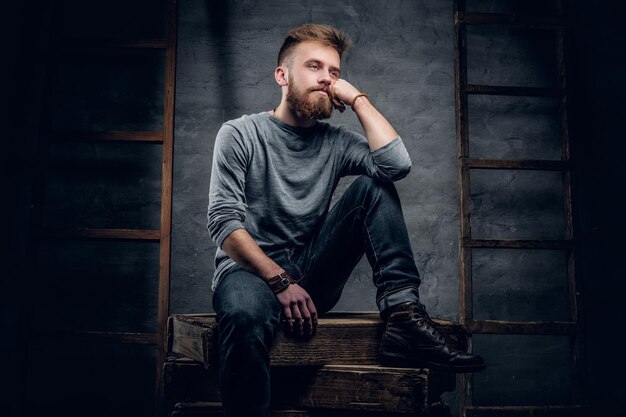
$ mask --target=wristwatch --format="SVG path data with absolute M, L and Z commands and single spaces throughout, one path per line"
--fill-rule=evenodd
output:
M 271 278 L 267 283 L 272 291 L 277 294 L 283 291 L 291 284 L 295 282 L 292 276 L 287 272 L 283 272 Z

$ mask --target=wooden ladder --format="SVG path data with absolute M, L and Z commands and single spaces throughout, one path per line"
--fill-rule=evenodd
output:
M 556 0 L 556 16 L 531 16 L 497 13 L 467 12 L 465 0 L 454 0 L 455 101 L 457 153 L 457 176 L 459 199 L 460 227 L 459 239 L 460 293 L 460 315 L 461 323 L 470 336 L 470 347 L 472 334 L 549 335 L 569 336 L 571 340 L 571 362 L 574 379 L 573 404 L 580 402 L 581 380 L 580 346 L 582 333 L 578 309 L 579 301 L 574 263 L 575 247 L 572 212 L 572 181 L 568 124 L 566 71 L 565 64 L 565 38 L 566 26 L 562 1 Z M 473 286 L 472 251 L 478 248 L 491 248 L 553 250 L 565 251 L 567 259 L 569 321 L 528 321 L 476 320 L 473 316 Z M 470 182 L 471 172 L 476 170 L 530 170 L 562 173 L 564 220 L 564 238 L 559 240 L 478 239 L 473 237 L 471 229 L 471 193 Z M 473 158 L 470 154 L 468 105 L 468 95 L 487 95 L 537 97 L 555 97 L 560 103 L 561 159 L 557 160 L 501 159 Z M 467 39 L 466 28 L 470 25 L 488 25 L 532 31 L 553 31 L 556 47 L 557 85 L 553 88 L 483 85 L 469 84 L 467 72 Z M 577 415 L 587 412 L 584 406 L 473 406 L 473 376 L 460 375 L 460 407 L 462 416 L 486 416 Z
M 166 15 L 163 20 L 166 25 L 163 38 L 140 39 L 124 39 L 114 32 L 110 38 L 72 37 L 55 38 L 55 20 L 60 18 L 61 5 L 54 5 L 50 24 L 53 35 L 49 41 L 48 72 L 46 77 L 38 153 L 38 171 L 35 178 L 31 211 L 31 227 L 29 243 L 30 277 L 36 280 L 38 275 L 38 259 L 43 244 L 59 241 L 105 241 L 112 245 L 118 242 L 151 242 L 159 245 L 158 256 L 158 276 L 153 276 L 158 282 L 158 298 L 153 332 L 130 332 L 75 329 L 49 327 L 43 336 L 39 330 L 36 335 L 32 329 L 33 320 L 27 308 L 23 320 L 26 346 L 32 345 L 33 339 L 82 345 L 93 345 L 108 344 L 154 346 L 156 350 L 155 374 L 156 410 L 158 409 L 162 370 L 166 358 L 165 345 L 165 332 L 169 312 L 170 290 L 170 256 L 171 234 L 174 114 L 176 56 L 177 40 L 177 0 L 165 0 L 157 4 Z M 158 229 L 134 228 L 73 228 L 58 224 L 52 228 L 45 223 L 47 175 L 52 165 L 50 151 L 60 144 L 73 146 L 87 143 L 96 143 L 100 146 L 123 143 L 129 146 L 161 146 L 161 165 L 160 220 Z M 52 111 L 53 96 L 60 93 L 55 91 L 54 80 L 59 74 L 59 63 L 85 56 L 132 56 L 138 59 L 153 57 L 156 52 L 164 55 L 165 80 L 162 130 L 154 131 L 133 130 L 129 131 L 60 130 L 53 128 Z M 31 366 L 32 358 L 27 357 L 25 367 Z M 120 211 L 116 218 L 123 218 L 124 213 Z

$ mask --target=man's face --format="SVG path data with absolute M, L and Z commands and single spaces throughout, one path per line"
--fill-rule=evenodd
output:
M 299 44 L 295 50 L 291 62 L 288 66 L 288 84 L 287 101 L 292 108 L 308 119 L 325 119 L 331 116 L 333 108 L 330 86 L 340 77 L 340 60 L 339 55 L 335 49 L 317 42 L 307 41 Z

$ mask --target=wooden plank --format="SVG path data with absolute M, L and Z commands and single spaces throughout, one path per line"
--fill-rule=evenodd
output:
M 460 282 L 459 288 L 460 296 L 460 319 L 462 323 L 471 318 L 472 312 L 472 271 L 471 267 L 472 255 L 471 250 L 466 250 L 461 243 L 463 239 L 471 236 L 470 210 L 471 204 L 471 194 L 469 170 L 464 168 L 461 164 L 461 159 L 469 157 L 469 133 L 468 110 L 468 99 L 465 90 L 467 83 L 467 67 L 466 30 L 465 26 L 456 25 L 454 35 L 455 77 L 455 107 L 457 167 L 457 180 L 459 216 L 459 252 L 460 260 L 459 264 Z M 465 10 L 465 4 L 464 0 L 454 0 L 454 11 Z
M 163 132 L 153 131 L 70 131 L 58 130 L 53 133 L 52 138 L 54 142 L 128 142 L 151 143 L 162 143 L 164 136 Z
M 457 157 L 465 157 L 469 156 L 468 111 L 468 106 L 466 90 L 467 84 L 467 70 L 466 35 L 465 27 L 457 27 L 455 30 L 454 49 L 455 57 L 455 105 L 456 135 Z
M 579 311 L 579 297 L 578 293 L 579 279 L 575 265 L 575 258 L 576 248 L 574 247 L 568 253 L 567 269 L 568 281 L 568 292 L 570 320 L 577 323 L 577 331 L 572 346 L 572 363 L 574 387 L 574 398 L 578 400 L 584 397 L 583 373 L 581 360 L 583 331 Z M 572 172 L 565 172 L 563 178 L 564 206 L 565 236 L 573 241 L 575 237 L 574 230 L 573 209 Z M 566 31 L 562 30 L 555 33 L 556 58 L 558 79 L 558 85 L 567 92 L 566 45 Z M 561 143 L 561 154 L 563 159 L 569 159 L 571 154 L 571 148 L 569 135 L 568 98 L 565 93 L 561 99 L 560 107 Z M 565 12 L 563 0 L 557 0 L 557 9 L 562 16 Z
M 425 411 L 429 405 L 438 401 L 444 392 L 455 390 L 455 374 L 432 372 L 426 369 L 409 369 L 362 365 L 349 366 L 345 365 L 328 365 L 321 367 L 272 367 L 272 404 L 283 407 L 336 410 L 343 410 L 413 414 Z M 182 401 L 197 401 L 220 402 L 221 398 L 216 369 L 206 369 L 200 364 L 190 359 L 182 357 L 175 358 L 169 357 L 164 368 L 164 381 L 166 404 L 173 404 Z
M 562 18 L 554 16 L 526 16 L 514 14 L 498 13 L 466 12 L 456 11 L 454 17 L 455 25 L 500 25 L 509 27 L 529 29 L 557 30 L 562 29 L 566 26 L 565 22 Z
M 342 365 L 379 365 L 377 358 L 379 344 L 384 328 L 384 323 L 380 319 L 378 313 L 330 313 L 320 317 L 316 335 L 312 338 L 299 338 L 289 335 L 281 328 L 278 333 L 271 354 L 271 363 L 276 366 L 317 366 L 337 364 Z M 173 315 L 172 330 L 173 334 L 172 353 L 180 354 L 204 364 L 208 368 L 217 365 L 217 328 L 214 315 Z M 461 326 L 448 321 L 434 320 L 441 333 L 452 343 L 462 349 L 466 349 L 466 335 Z
M 591 413 L 591 408 L 586 405 L 569 405 L 565 406 L 483 406 L 465 407 L 463 410 L 463 417 L 583 417 L 595 415 Z
M 287 383 L 286 387 L 290 388 L 300 404 L 305 407 L 329 409 L 340 409 L 379 412 L 391 412 L 412 414 L 424 412 L 428 405 L 428 369 L 409 369 L 387 368 L 372 366 L 351 367 L 345 366 L 327 366 L 303 378 L 302 372 L 294 373 L 290 379 L 282 379 Z M 304 380 L 304 386 L 298 387 L 298 383 Z
M 569 169 L 569 161 L 553 160 L 517 160 L 499 159 L 477 158 L 461 158 L 461 166 L 471 169 L 487 169 L 510 170 L 529 170 L 552 171 L 564 171 Z
M 171 325 L 168 329 L 172 335 L 167 337 L 172 340 L 170 353 L 178 354 L 192 359 L 208 367 L 216 362 L 209 354 L 205 352 L 205 346 L 203 342 L 203 335 L 207 332 L 212 332 L 212 325 L 214 322 L 214 316 L 204 317 L 197 317 L 189 316 L 175 315 L 171 317 Z
M 471 239 L 467 238 L 462 240 L 462 246 L 470 248 L 497 248 L 520 249 L 542 249 L 565 250 L 572 248 L 572 241 L 568 240 L 526 240 L 504 239 Z
M 168 352 L 172 352 L 173 340 L 173 317 L 169 316 L 167 322 L 166 326 L 165 345 L 166 353 Z
M 464 89 L 465 93 L 470 94 L 493 95 L 515 96 L 534 97 L 552 97 L 564 94 L 563 90 L 559 88 L 547 88 L 529 87 L 507 86 L 478 85 L 474 84 L 467 84 Z
M 221 396 L 217 369 L 205 369 L 201 363 L 185 357 L 169 355 L 165 361 L 161 372 L 162 389 L 160 393 L 162 400 L 162 409 L 169 412 L 177 402 L 199 401 L 220 402 Z
M 472 334 L 523 334 L 527 335 L 531 334 L 546 335 L 572 335 L 576 334 L 577 326 L 575 322 L 566 322 L 548 321 L 544 322 L 534 321 L 522 322 L 491 320 L 474 320 L 466 324 L 467 331 Z
M 160 342 L 157 347 L 156 370 L 156 403 L 158 408 L 161 400 L 159 396 L 162 384 L 160 371 L 166 358 L 167 347 L 165 343 L 170 304 L 171 237 L 172 216 L 173 161 L 174 143 L 174 116 L 176 73 L 177 29 L 178 13 L 177 0 L 168 0 L 165 88 L 164 113 L 164 138 L 162 152 L 161 210 L 160 217 L 159 277 L 158 284 L 157 315 L 157 333 Z
M 161 231 L 150 229 L 118 229 L 96 228 L 80 228 L 66 231 L 46 231 L 45 236 L 53 238 L 66 238 L 89 239 L 122 240 L 158 241 L 160 240 Z

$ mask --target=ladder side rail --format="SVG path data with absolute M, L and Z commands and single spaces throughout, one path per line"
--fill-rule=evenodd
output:
M 160 415 L 162 400 L 162 371 L 166 358 L 166 335 L 170 304 L 171 241 L 172 213 L 172 185 L 173 181 L 174 125 L 175 89 L 176 75 L 177 27 L 178 9 L 177 0 L 167 0 L 167 35 L 165 88 L 164 119 L 164 134 L 162 168 L 162 186 L 160 227 L 161 233 L 159 263 L 159 274 L 157 320 L 157 333 L 158 341 L 157 345 L 156 376 L 155 386 L 156 394 L 156 415 Z

